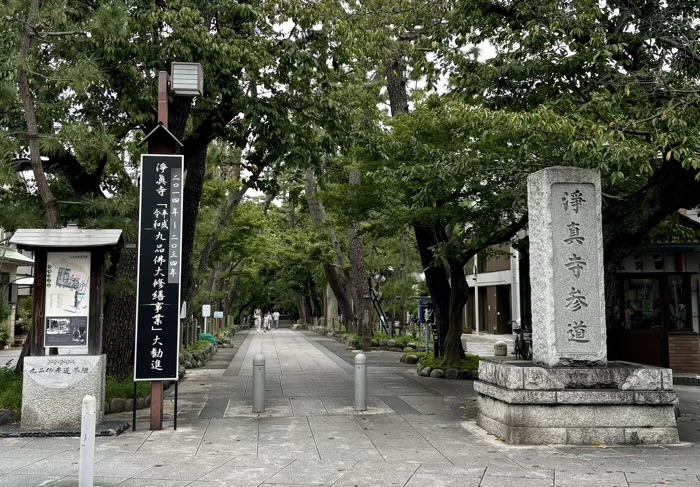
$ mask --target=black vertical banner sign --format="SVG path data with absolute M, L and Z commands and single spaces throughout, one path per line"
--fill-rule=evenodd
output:
M 141 155 L 141 176 L 137 290 L 137 308 L 134 381 L 156 380 L 178 380 L 181 235 L 181 213 L 183 193 L 183 155 Z

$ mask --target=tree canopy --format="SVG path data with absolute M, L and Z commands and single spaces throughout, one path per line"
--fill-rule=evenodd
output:
M 535 170 L 556 165 L 596 168 L 603 175 L 606 278 L 612 280 L 623 258 L 643 243 L 650 232 L 677 210 L 700 204 L 700 45 L 697 27 L 700 5 L 685 0 L 628 2 L 509 0 L 339 2 L 335 0 L 158 1 L 130 0 L 72 3 L 56 0 L 9 0 L 0 20 L 0 185 L 0 226 L 9 229 L 77 223 L 83 227 L 124 229 L 129 245 L 136 242 L 138 161 L 145 148 L 138 143 L 157 125 L 156 77 L 174 61 L 200 62 L 204 72 L 204 94 L 195 98 L 170 97 L 168 126 L 182 142 L 187 173 L 183 211 L 183 298 L 192 304 L 218 300 L 230 315 L 241 316 L 256 307 L 280 307 L 307 319 L 322 316 L 326 285 L 335 293 L 347 325 L 362 319 L 368 287 L 376 288 L 387 310 L 398 312 L 402 325 L 418 293 L 421 273 L 436 304 L 447 361 L 459 358 L 463 308 L 468 298 L 463 266 L 479 251 L 513 238 L 527 224 L 526 177 Z M 113 262 L 112 307 L 129 308 L 135 264 L 127 248 Z M 133 312 L 118 319 L 132 323 Z

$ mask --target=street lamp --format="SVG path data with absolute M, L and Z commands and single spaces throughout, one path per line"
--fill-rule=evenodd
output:
M 171 65 L 171 91 L 177 96 L 201 96 L 203 92 L 203 71 L 200 63 L 174 62 Z

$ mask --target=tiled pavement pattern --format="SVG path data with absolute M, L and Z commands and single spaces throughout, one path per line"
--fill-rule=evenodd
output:
M 97 438 L 95 485 L 148 486 L 359 486 L 559 487 L 608 486 L 643 487 L 655 485 L 700 486 L 700 449 L 691 442 L 679 446 L 615 447 L 508 446 L 481 431 L 473 424 L 473 389 L 470 381 L 451 381 L 416 377 L 413 367 L 378 367 L 369 369 L 369 412 L 362 414 L 353 413 L 353 366 L 330 352 L 330 339 L 307 333 L 281 329 L 265 334 L 249 333 L 226 368 L 192 370 L 180 385 L 178 430 L 173 432 L 170 420 L 163 431 L 149 432 L 145 412 L 139 412 L 137 432 L 128 431 L 116 438 Z M 28 438 L 24 439 L 0 439 L 0 486 L 77 486 L 79 440 L 75 438 Z M 252 357 L 263 352 L 267 368 L 267 411 L 257 416 L 251 413 Z M 222 366 L 233 352 L 223 348 L 209 367 Z M 685 425 L 697 430 L 700 422 L 691 422 Z

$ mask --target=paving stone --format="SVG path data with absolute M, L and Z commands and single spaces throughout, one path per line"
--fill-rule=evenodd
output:
M 554 483 L 553 479 L 530 478 L 506 477 L 496 477 L 485 475 L 478 487 L 552 487 Z
M 177 462 L 169 465 L 164 465 L 150 468 L 137 474 L 134 478 L 144 479 L 185 480 L 191 481 L 196 480 L 230 461 L 236 457 L 230 456 L 224 456 L 203 455 L 195 457 L 179 457 Z
M 60 480 L 62 476 L 42 475 L 26 475 L 12 474 L 0 477 L 0 486 L 5 487 L 36 487 L 40 485 L 46 485 L 51 482 Z
M 126 478 L 114 477 L 93 477 L 93 485 L 101 487 L 112 487 L 118 485 L 127 480 Z M 50 484 L 50 487 L 74 487 L 78 486 L 79 480 L 79 476 L 66 476 L 55 482 Z M 1 478 L 0 479 L 0 485 L 4 485 Z
M 478 487 L 481 481 L 481 477 L 475 478 L 466 478 L 461 475 L 437 475 L 415 474 L 404 487 L 423 487 L 427 486 L 436 487 Z
M 600 487 L 627 487 L 627 481 L 623 472 L 580 471 L 569 470 L 556 471 L 555 482 L 555 487 L 577 487 L 586 485 Z

